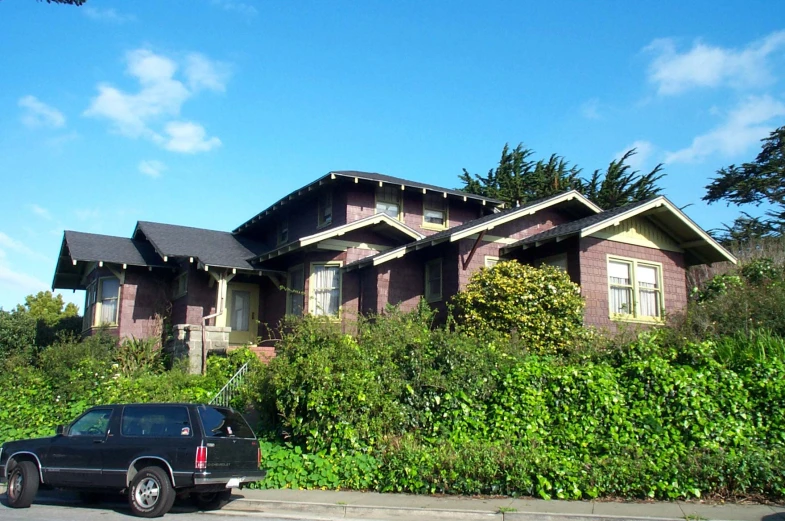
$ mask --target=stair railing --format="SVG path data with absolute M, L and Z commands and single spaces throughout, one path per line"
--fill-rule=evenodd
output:
M 225 407 L 229 407 L 232 399 L 237 393 L 244 382 L 246 373 L 248 372 L 249 363 L 247 362 L 242 366 L 213 398 L 208 402 L 212 405 L 216 405 Z

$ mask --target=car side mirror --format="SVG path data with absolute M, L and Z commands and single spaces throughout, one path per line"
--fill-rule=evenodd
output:
M 65 429 L 64 425 L 57 425 L 56 428 L 56 435 L 60 436 L 64 435 Z

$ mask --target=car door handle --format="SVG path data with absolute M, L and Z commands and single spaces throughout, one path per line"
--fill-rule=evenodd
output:
M 96 439 L 92 441 L 97 444 L 102 443 L 103 443 L 107 440 L 103 439 Z

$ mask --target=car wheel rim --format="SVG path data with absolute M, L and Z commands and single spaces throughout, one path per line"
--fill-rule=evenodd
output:
M 135 492 L 135 499 L 137 503 L 144 508 L 150 508 L 156 504 L 160 495 L 160 485 L 157 480 L 150 478 L 145 478 L 137 485 Z
M 8 495 L 12 498 L 16 499 L 20 496 L 21 492 L 24 485 L 24 479 L 22 473 L 18 471 L 12 475 L 9 485 Z

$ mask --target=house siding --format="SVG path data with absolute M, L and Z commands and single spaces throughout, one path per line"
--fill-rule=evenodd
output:
M 664 307 L 666 313 L 673 313 L 683 310 L 687 303 L 687 291 L 685 261 L 682 253 L 661 250 L 588 237 L 580 240 L 580 281 L 582 296 L 587 303 L 584 324 L 616 331 L 619 322 L 610 320 L 608 288 L 607 255 L 615 255 L 635 259 L 660 263 L 662 268 Z
M 169 299 L 168 290 L 170 285 L 161 273 L 153 274 L 144 269 L 138 268 L 128 268 L 125 273 L 125 279 L 121 287 L 120 305 L 118 321 L 118 330 L 120 338 L 144 338 L 162 335 L 163 321 Z

